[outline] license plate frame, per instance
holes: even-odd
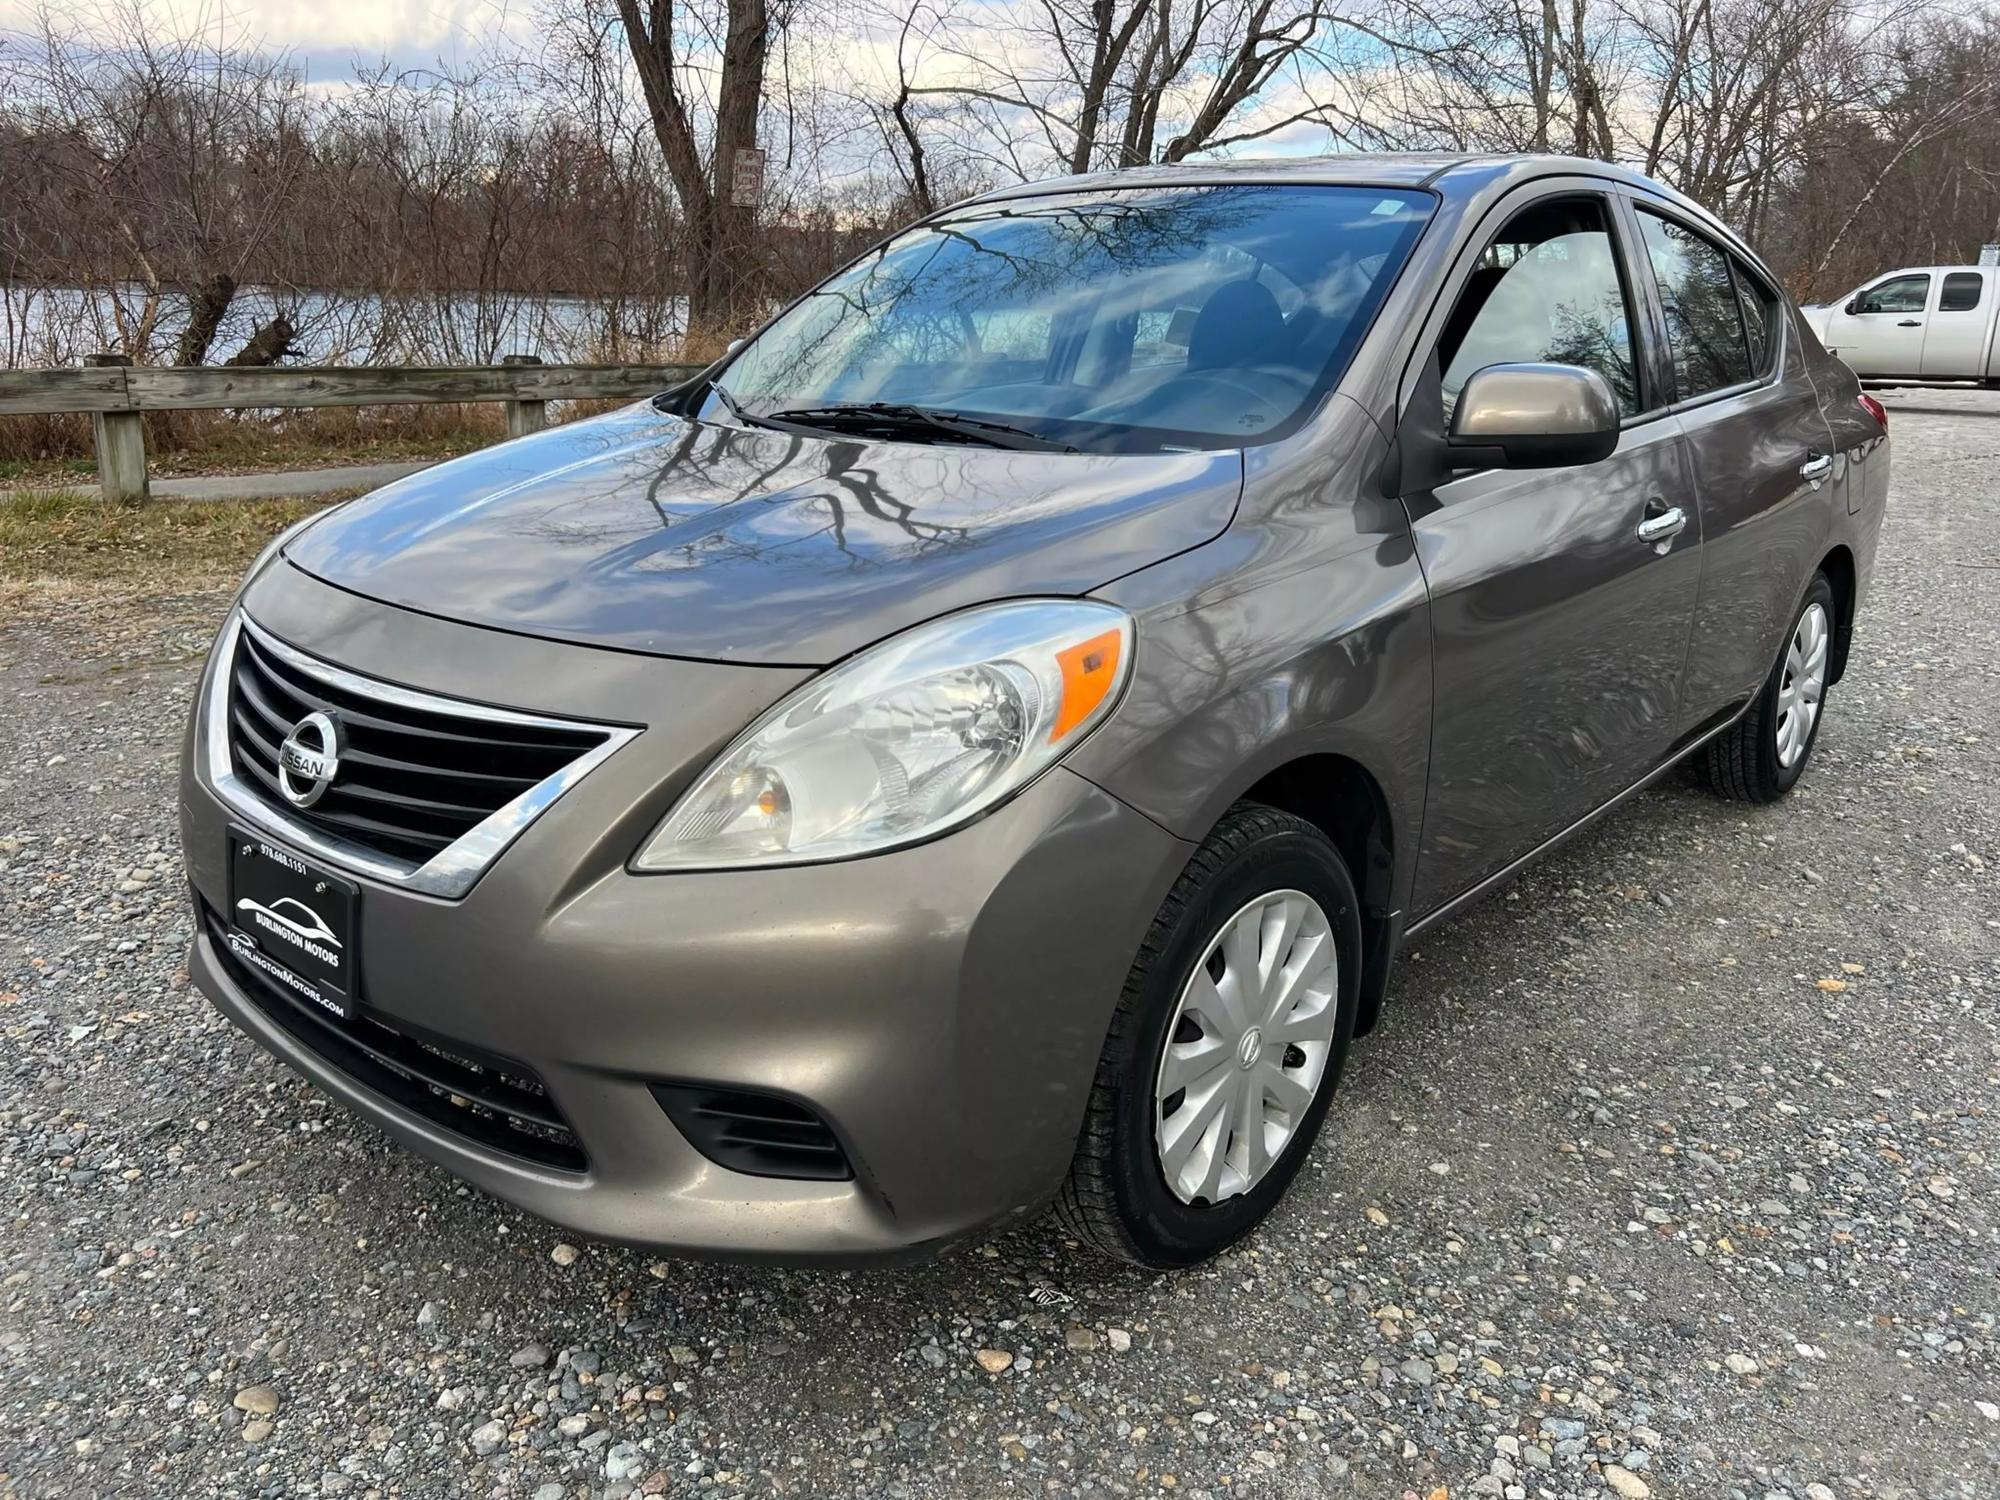
[[[345,1022],[354,1019],[358,1003],[357,943],[360,921],[359,885],[299,855],[264,834],[232,825],[229,830],[226,926],[232,953],[302,1000]]]

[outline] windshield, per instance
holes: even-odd
[[[1072,193],[977,205],[898,235],[802,299],[739,354],[717,382],[729,398],[706,411],[806,424],[829,406],[889,402],[989,423],[1088,452],[1228,447],[1270,440],[1295,427],[1343,370],[1431,210],[1434,199],[1418,192],[1314,185],[1225,185]],[[965,441],[975,431],[912,423],[908,434],[918,441]]]

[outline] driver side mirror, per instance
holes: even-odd
[[[1620,415],[1617,399],[1607,381],[1597,372],[1570,364],[1508,363],[1486,366],[1471,374],[1458,396],[1448,436],[1448,448],[1454,467],[1524,469],[1563,467],[1597,462],[1611,455],[1618,443]]]
[[[1855,315],[1861,311],[1861,299],[1858,295],[1849,299],[1843,306],[1843,311],[1849,315]]]

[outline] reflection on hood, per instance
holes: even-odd
[[[705,424],[642,404],[432,467],[341,508],[286,548],[290,562],[325,581],[371,598],[470,623],[646,653],[759,663],[820,665],[934,615],[996,598],[1083,592],[1215,536],[1230,520],[1242,486],[1238,451],[1110,456],[1011,451],[953,444],[883,443]]]

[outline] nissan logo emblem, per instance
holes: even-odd
[[[278,761],[278,782],[281,793],[290,804],[301,808],[311,807],[322,797],[338,773],[344,741],[343,727],[337,717],[324,712],[315,712],[298,721],[280,746]]]

